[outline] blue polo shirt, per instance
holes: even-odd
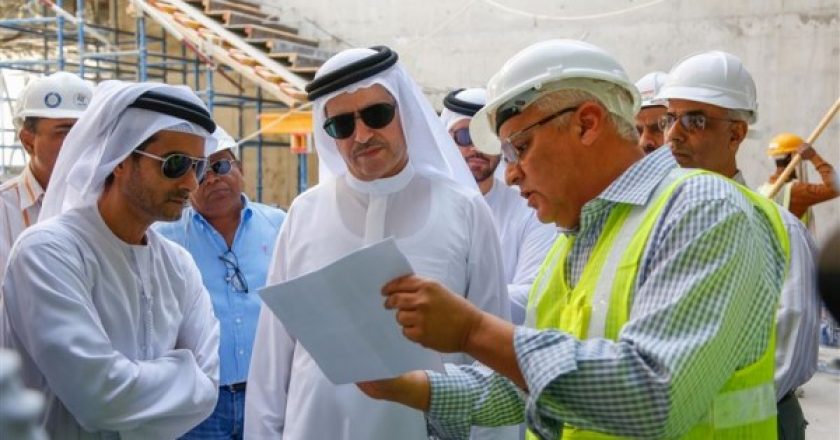
[[[204,284],[210,294],[215,314],[220,323],[221,334],[219,351],[220,359],[220,385],[228,385],[246,381],[261,303],[257,290],[264,286],[275,243],[279,230],[286,215],[284,211],[251,201],[243,194],[243,205],[240,222],[230,250],[221,234],[202,216],[191,207],[186,208],[180,220],[173,222],[158,222],[152,227],[159,233],[184,247],[193,257],[201,273]],[[237,266],[246,283],[234,279]],[[245,283],[248,292],[242,292]]]

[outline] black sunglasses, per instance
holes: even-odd
[[[209,171],[211,171],[218,176],[222,176],[226,175],[230,173],[232,169],[234,161],[227,159],[222,159],[209,164]],[[207,175],[205,172],[204,179]]]
[[[453,131],[452,136],[455,143],[460,147],[469,147],[473,146],[473,144],[468,127],[463,127]]]
[[[240,269],[237,257],[230,248],[222,255],[218,258],[224,263],[226,270],[225,281],[230,284],[236,292],[245,293],[249,292],[247,281],[243,273]]]
[[[328,135],[336,139],[344,139],[352,135],[355,130],[355,126],[356,114],[358,114],[363,123],[372,129],[380,129],[385,127],[391,123],[395,115],[396,108],[395,105],[388,103],[377,103],[364,108],[357,112],[344,113],[327,118],[323,126]]]
[[[134,153],[162,162],[161,166],[161,170],[164,176],[171,179],[176,179],[184,176],[193,167],[195,171],[196,178],[199,182],[204,178],[207,162],[206,158],[198,158],[179,153],[170,154],[164,157],[140,150],[133,150]]]

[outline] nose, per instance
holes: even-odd
[[[677,143],[681,143],[685,138],[686,132],[682,125],[679,121],[675,121],[671,126],[671,127],[666,130],[665,135],[665,143],[672,142]]]
[[[200,183],[196,171],[195,166],[189,168],[188,172],[184,174],[178,182],[178,187],[187,189],[192,192],[199,187]],[[205,171],[205,179],[208,177],[208,173]]]
[[[364,123],[358,115],[356,116],[354,133],[353,135],[356,142],[361,143],[366,143],[371,138],[373,134],[373,130]]]
[[[519,162],[511,164],[506,164],[505,173],[505,178],[507,185],[511,186],[514,185],[519,185],[522,179],[523,175]]]

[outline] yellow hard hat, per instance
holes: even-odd
[[[795,153],[804,142],[804,140],[798,136],[792,133],[781,133],[772,139],[771,143],[769,144],[767,152],[769,156],[780,156]]]

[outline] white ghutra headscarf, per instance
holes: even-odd
[[[327,134],[323,127],[325,120],[325,104],[336,96],[380,84],[396,99],[398,112],[403,129],[408,152],[409,161],[418,174],[433,176],[450,179],[468,188],[477,189],[476,184],[452,139],[440,123],[434,110],[416,83],[408,74],[399,61],[383,71],[320,97],[313,101],[314,136],[316,149],[320,160],[320,176],[322,180],[331,176],[340,176],[347,173],[347,167],[337,148],[335,140]],[[319,70],[315,76],[316,80],[345,66],[376,54],[376,50],[365,48],[355,48],[343,51],[330,58]]]
[[[100,83],[95,90],[91,103],[66,136],[54,168],[39,217],[40,222],[72,209],[95,204],[103,190],[104,182],[118,164],[127,158],[136,147],[155,133],[165,130],[191,133],[205,138],[205,155],[212,153],[216,147],[216,140],[201,126],[177,117],[144,109],[128,107],[142,94],[152,91],[190,102],[207,110],[202,101],[187,86],[175,86],[157,83],[134,83],[112,80]]]

